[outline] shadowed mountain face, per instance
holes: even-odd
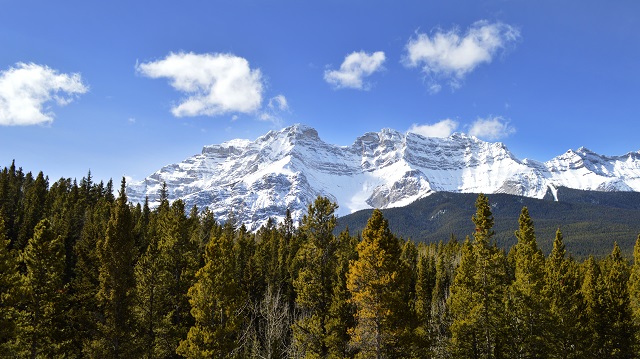
[[[306,211],[307,206],[319,195],[328,197],[339,204],[338,215],[342,216],[364,209],[401,207],[437,192],[468,193],[502,193],[540,199],[548,194],[556,199],[559,187],[598,191],[640,191],[640,153],[635,152],[616,157],[601,156],[583,148],[563,154],[547,162],[516,159],[502,143],[490,143],[462,134],[455,134],[447,138],[428,138],[415,134],[385,129],[377,133],[368,133],[356,139],[352,146],[335,146],[322,141],[315,129],[301,125],[295,125],[276,132],[272,131],[254,141],[234,140],[218,145],[205,146],[201,153],[176,164],[167,165],[142,181],[128,185],[128,197],[135,202],[143,202],[147,196],[151,205],[157,204],[163,181],[167,184],[170,200],[181,198],[189,207],[196,205],[201,209],[210,208],[219,220],[224,221],[232,211],[236,219],[254,231],[270,217],[280,221],[289,207],[295,220],[299,220]]]
[[[518,218],[523,206],[527,206],[535,227],[537,240],[541,249],[547,254],[551,251],[556,230],[561,229],[568,252],[577,257],[583,259],[589,255],[604,256],[611,252],[614,242],[617,242],[627,257],[631,258],[635,241],[640,231],[640,192],[602,192],[577,190],[560,187],[553,195],[550,190],[543,199],[538,199],[505,194],[492,194],[488,196],[495,222],[495,232],[494,238],[499,246],[507,250],[516,242],[514,233],[518,228]],[[467,235],[473,240],[474,225],[471,218],[475,211],[474,204],[478,194],[449,193],[441,192],[419,200],[405,207],[385,209],[383,213],[388,220],[392,232],[398,236],[420,242],[430,243],[449,240],[452,236],[462,242]],[[348,227],[351,233],[358,233],[364,228],[372,210],[364,210],[339,218],[336,232]]]

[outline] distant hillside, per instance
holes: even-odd
[[[640,193],[632,192],[604,192],[588,191],[560,188],[557,193],[559,202],[553,201],[550,192],[543,200],[504,194],[488,194],[495,220],[495,238],[501,247],[509,249],[515,242],[514,232],[518,226],[518,217],[523,206],[527,206],[534,223],[539,245],[546,254],[551,250],[556,229],[560,227],[563,233],[567,249],[574,256],[583,258],[589,255],[603,256],[611,251],[616,240],[626,256],[631,257],[634,243],[640,230]],[[391,229],[396,235],[419,242],[436,242],[442,240],[447,241],[453,234],[459,241],[473,233],[474,227],[470,217],[475,213],[475,201],[478,194],[470,194],[439,192],[417,201],[405,207],[384,209],[384,216],[388,219]],[[363,229],[372,211],[364,210],[339,218],[338,225],[340,230],[348,226],[352,233],[359,232]]]

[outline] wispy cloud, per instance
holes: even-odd
[[[510,25],[499,22],[493,23],[483,20],[472,24],[465,34],[461,35],[457,28],[447,31],[437,30],[432,35],[417,33],[415,37],[409,40],[406,46],[406,52],[403,62],[408,67],[420,67],[429,80],[429,87],[432,92],[438,92],[441,88],[440,81],[446,82],[451,88],[455,89],[459,87],[467,74],[483,63],[490,63],[497,54],[511,46],[521,37],[518,29]]]
[[[86,93],[89,89],[83,82],[79,73],[68,74],[62,73],[45,65],[40,65],[32,63],[17,63],[15,66],[0,72],[0,125],[10,126],[44,124],[53,122],[55,116],[49,105],[53,102],[59,106],[64,106],[72,102],[78,95]]]
[[[497,116],[498,117],[479,118],[471,124],[469,131],[470,135],[487,140],[498,140],[506,137],[516,132],[515,129],[510,125],[508,121],[501,117]]]
[[[287,100],[285,96],[281,94],[271,98],[268,103],[268,107],[273,110],[288,111],[289,107]]]
[[[382,69],[382,66],[385,60],[385,52],[379,51],[369,54],[363,51],[358,52],[354,52],[346,56],[339,70],[326,70],[324,74],[325,81],[337,88],[349,88],[363,90],[369,89],[369,84],[364,81],[365,78]]]
[[[181,53],[171,53],[165,58],[161,60],[139,64],[135,67],[139,73],[150,78],[168,78],[173,88],[187,95],[178,105],[172,108],[172,112],[176,117],[195,116],[215,116],[233,112],[244,113],[253,113],[260,109],[261,105],[264,86],[261,71],[257,69],[251,69],[246,59],[230,54],[200,54],[179,52]]]
[[[450,119],[445,119],[433,124],[422,124],[424,125],[413,124],[408,131],[422,135],[426,137],[442,137],[440,138],[448,137],[456,130],[458,126],[458,122]]]

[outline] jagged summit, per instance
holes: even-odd
[[[295,220],[299,219],[317,195],[327,196],[339,204],[338,215],[372,207],[383,208],[403,206],[437,191],[473,193],[506,193],[539,198],[561,186],[578,189],[606,191],[640,191],[640,152],[632,152],[622,156],[609,157],[600,155],[582,147],[575,151],[569,151],[549,161],[519,160],[501,143],[491,143],[458,132],[447,138],[429,138],[411,132],[405,133],[389,129],[367,133],[359,137],[349,146],[336,146],[323,141],[313,127],[297,124],[278,131],[271,131],[255,140],[231,140],[221,144],[204,146],[202,152],[179,163],[166,166],[140,182],[129,184],[128,195],[131,200],[142,202],[147,195],[152,206],[157,203],[162,182],[167,182],[170,200],[182,198],[188,206],[209,207],[221,221],[232,211],[238,220],[254,230],[270,217],[281,220],[289,207]]]

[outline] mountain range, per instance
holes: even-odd
[[[568,151],[546,162],[516,158],[504,144],[484,141],[458,132],[446,138],[425,137],[415,133],[385,129],[358,137],[351,146],[339,146],[323,142],[316,130],[304,125],[294,125],[278,131],[271,131],[253,141],[236,139],[219,144],[203,146],[202,152],[177,163],[165,166],[141,181],[128,184],[127,193],[132,202],[143,202],[147,197],[151,206],[157,205],[163,183],[167,185],[169,200],[182,199],[190,209],[194,204],[201,209],[208,207],[221,222],[227,220],[231,214],[251,230],[257,229],[271,217],[279,221],[283,219],[286,209],[290,209],[294,220],[299,220],[317,196],[326,196],[339,205],[337,216],[344,216],[364,209],[402,207],[437,192],[507,194],[540,199],[547,196],[557,200],[557,190],[563,188],[607,192],[640,192],[640,151],[618,156],[601,155],[584,148]]]

